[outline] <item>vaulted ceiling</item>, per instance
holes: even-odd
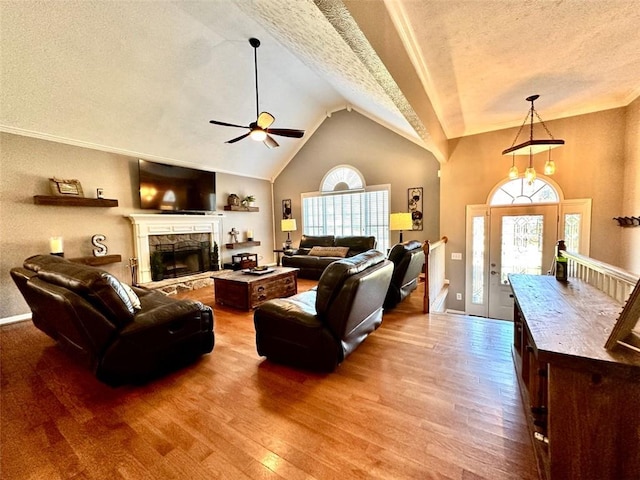
[[[540,93],[536,107],[545,121],[627,105],[640,94],[640,4],[635,0],[307,0],[105,1],[101,0],[55,1],[3,0],[0,4],[0,81],[0,130],[161,161],[273,180],[331,112],[352,108],[432,152],[441,161],[447,161],[447,139],[520,125],[529,106],[524,97]],[[258,56],[260,110],[275,115],[274,128],[306,129],[303,140],[275,137],[281,146],[272,150],[247,138],[231,145],[223,142],[246,132],[238,128],[210,125],[210,119],[245,125],[255,120],[254,65],[250,36],[261,40]]]

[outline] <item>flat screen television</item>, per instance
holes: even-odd
[[[150,209],[168,212],[203,212],[216,210],[216,174],[213,172],[152,162],[139,159],[139,181],[140,205],[142,209]]]

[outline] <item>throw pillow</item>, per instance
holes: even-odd
[[[140,299],[129,285],[125,283],[121,284],[127,294],[132,305],[135,310],[140,310],[141,306]]]
[[[346,247],[328,247],[314,246],[309,253],[310,256],[327,257],[336,257],[345,258],[350,248]]]

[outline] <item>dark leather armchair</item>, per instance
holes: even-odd
[[[384,308],[389,309],[393,308],[417,288],[419,275],[423,269],[425,258],[423,247],[421,242],[413,240],[395,244],[389,253],[388,258],[394,265],[394,271],[391,283],[384,302]]]
[[[32,320],[35,326],[57,341],[59,345],[92,370],[100,380],[112,385],[143,381],[191,362],[201,355],[212,351],[214,344],[212,308],[193,301],[172,299],[158,292],[133,288],[133,295],[113,276],[102,270],[49,255],[39,255],[26,259],[22,268],[13,268],[10,274],[32,311]]]
[[[393,272],[393,266],[380,251],[370,250],[355,256],[338,260],[327,266],[319,281],[317,288],[288,298],[267,301],[257,308],[254,314],[256,334],[257,353],[275,362],[313,370],[332,371],[365,340],[368,335],[381,325],[383,311],[382,306]]]

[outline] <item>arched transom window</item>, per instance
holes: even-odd
[[[542,203],[556,203],[560,201],[559,195],[556,189],[550,183],[537,177],[531,185],[525,178],[518,178],[504,183],[495,190],[488,204],[492,206],[507,205],[535,204]]]
[[[320,191],[324,193],[333,192],[339,192],[361,190],[365,188],[365,182],[361,173],[353,167],[346,165],[339,165],[328,171],[323,178],[320,187]]]

